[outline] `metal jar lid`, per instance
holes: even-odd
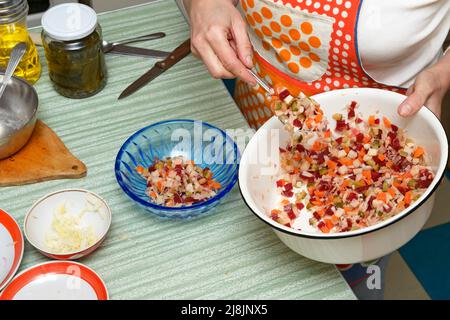
[[[43,16],[41,21],[43,30],[51,37],[54,39],[62,41],[70,41],[82,39],[93,33],[96,29],[97,25],[97,16],[95,11],[91,8],[85,5],[77,3],[65,3],[53,7],[46,11]]]
[[[27,15],[29,9],[27,0],[0,0],[0,24],[6,24],[15,22],[19,20]]]

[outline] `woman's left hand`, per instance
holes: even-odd
[[[406,117],[414,114],[424,105],[430,109],[437,117],[440,117],[442,101],[447,91],[450,87],[450,54],[447,54],[433,66],[423,71],[417,76],[413,85],[408,90],[406,94],[408,96],[399,106],[398,111],[400,115]]]

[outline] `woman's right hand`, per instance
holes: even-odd
[[[252,85],[256,85],[256,82],[247,69],[253,67],[252,58],[252,47],[246,31],[246,25],[233,0],[183,0],[190,19],[191,27],[191,45],[192,53],[203,61],[214,78],[233,78],[237,77]]]

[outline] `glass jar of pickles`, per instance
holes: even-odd
[[[14,74],[19,77],[24,79],[33,84],[39,79],[41,72],[41,66],[37,50],[35,45],[32,41],[27,30],[26,19],[29,9],[27,0],[0,0],[0,70],[5,70],[12,50],[18,42],[27,42],[28,48],[24,56],[20,62]]]
[[[106,66],[102,49],[102,34],[100,26],[97,22],[96,12],[88,6],[76,3],[68,3],[53,7],[44,14],[42,20],[42,37],[50,78],[57,92],[66,97],[73,98],[85,98],[94,95],[103,89],[107,80]]]

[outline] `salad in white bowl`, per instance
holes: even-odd
[[[332,263],[353,263],[375,259],[395,250],[408,241],[420,230],[430,215],[434,199],[433,193],[444,173],[448,152],[447,138],[439,120],[425,107],[413,118],[401,118],[395,110],[405,96],[384,90],[358,88],[333,91],[314,96],[309,107],[303,98],[298,100],[284,91],[274,102],[275,113],[285,117],[287,128],[275,116],[259,129],[248,145],[242,156],[239,175],[240,190],[246,203],[254,214],[271,226],[283,242],[296,252],[315,260]],[[258,149],[271,150],[265,154]],[[273,152],[275,144],[280,152]],[[303,113],[295,114],[298,109]],[[296,109],[291,109],[293,102]]]

